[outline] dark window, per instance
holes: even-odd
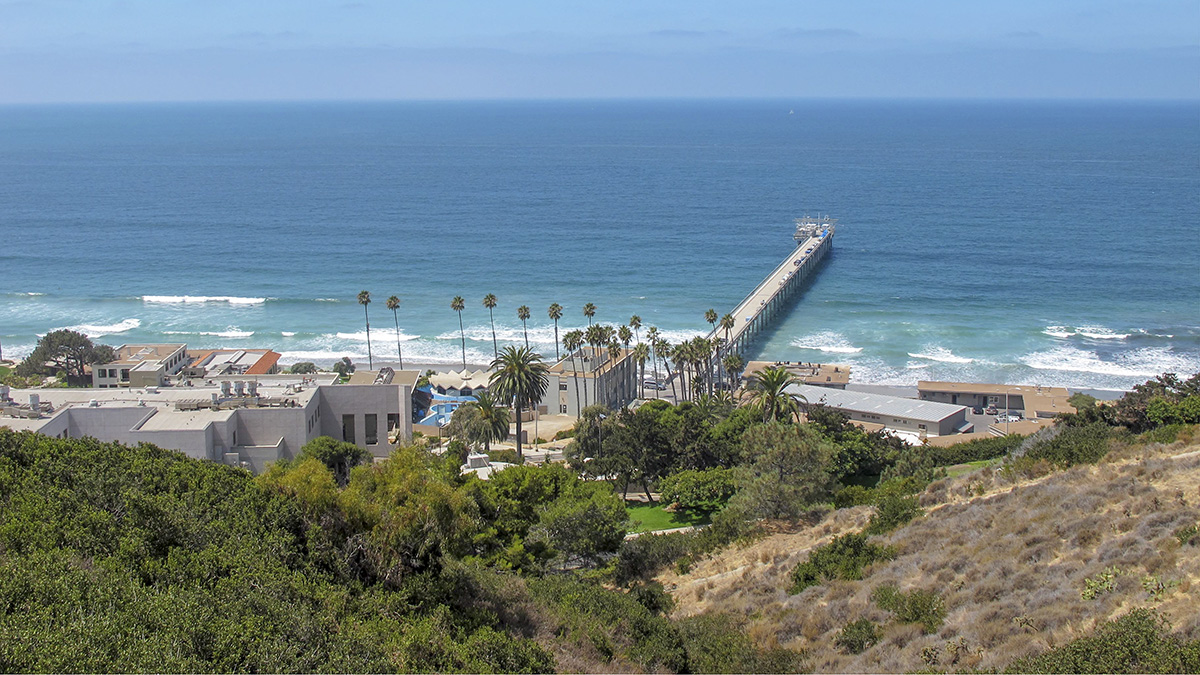
[[[389,432],[393,431],[399,428],[400,422],[400,418],[399,414],[389,413],[387,416],[387,428]]]
[[[378,422],[376,414],[365,414],[365,441],[367,445],[373,445],[378,443]]]
[[[567,383],[565,382],[560,381],[559,386],[559,390],[562,391],[566,391],[568,387],[567,388]]]
[[[355,443],[354,422],[354,415],[350,414],[345,414],[342,421],[343,441],[350,443]]]

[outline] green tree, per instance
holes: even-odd
[[[329,469],[339,485],[344,487],[348,483],[351,470],[356,466],[373,461],[370,452],[354,444],[340,441],[328,436],[320,436],[305,444],[296,459],[297,463],[311,457],[320,461]]]
[[[463,369],[466,370],[465,345],[465,331],[462,320],[462,312],[465,307],[465,302],[461,296],[455,296],[452,300],[450,306],[453,311],[457,312],[460,324],[460,334],[462,353],[462,359]]]
[[[517,310],[517,316],[522,321],[525,346],[528,350],[529,346],[527,327],[527,320],[531,317],[531,312],[529,307],[525,305],[521,305]]]
[[[737,492],[737,480],[733,469],[717,468],[697,470],[685,470],[674,473],[663,479],[658,488],[665,503],[674,503],[677,507],[685,510],[709,513],[720,509]]]
[[[498,343],[494,326],[494,315],[493,311],[497,304],[497,299],[494,294],[488,293],[483,300],[483,306],[489,310],[489,317],[493,339],[494,353],[494,358],[498,356]]]
[[[642,320],[639,315],[633,314],[628,323],[629,328],[634,331],[636,340],[639,344],[641,343],[640,336],[640,329],[642,325]]]
[[[480,414],[480,419],[483,431],[482,435],[485,453],[490,451],[490,442],[499,442],[505,440],[509,434],[511,416],[508,408],[495,398],[491,392],[485,390],[475,394]]]
[[[345,378],[356,371],[356,367],[355,366],[349,357],[343,357],[340,361],[335,362],[332,367],[332,370],[337,373],[340,377]]]
[[[368,350],[369,364],[369,369],[373,371],[373,361],[371,349],[370,332],[368,306],[371,302],[370,293],[365,290],[358,292],[357,299],[358,303],[364,307],[364,314],[366,325],[366,333]]]
[[[792,425],[775,422],[749,428],[744,435],[744,449],[751,463],[745,468],[737,498],[748,514],[768,518],[793,518],[801,514],[806,507],[828,499],[836,483],[827,469],[835,451],[834,447],[818,434],[804,425]]]
[[[394,317],[399,368],[403,371],[403,361],[400,336],[400,330],[398,324],[398,310],[400,303],[400,299],[395,295],[391,295],[386,302],[386,307],[393,311]]]
[[[559,338],[558,323],[563,315],[563,307],[557,303],[552,303],[548,309],[548,315],[552,320],[554,324],[555,338],[556,362],[560,360],[559,347]]]
[[[583,313],[588,320],[589,326],[592,324],[592,320],[595,315],[597,307],[594,304],[589,302],[583,306]]]
[[[741,372],[746,365],[741,355],[735,352],[729,352],[724,357],[722,361],[723,366],[730,379],[730,387],[731,391],[736,390],[738,387]]]
[[[318,372],[317,366],[311,362],[297,362],[289,368],[288,372],[292,374],[312,374]]]
[[[28,377],[62,371],[66,373],[68,380],[77,384],[86,384],[85,369],[88,365],[111,362],[117,357],[111,347],[104,345],[96,345],[84,334],[66,329],[61,329],[47,333],[39,339],[34,349],[16,368],[16,374],[23,377]]]
[[[649,346],[639,341],[633,350],[633,357],[639,369],[638,383],[640,394],[639,398],[645,399],[645,362],[649,359],[650,351]]]
[[[576,404],[579,411],[586,407],[586,385],[584,389],[583,398],[580,398],[579,375],[579,370],[576,364],[576,354],[583,343],[583,332],[577,329],[567,332],[563,337],[563,347],[567,350],[572,362],[572,370],[576,393]]]
[[[516,416],[516,424],[518,460],[523,463],[521,432],[522,426],[521,411],[527,407],[537,403],[545,396],[549,383],[548,368],[542,361],[541,356],[526,348],[516,348],[509,346],[491,364],[492,371],[488,388],[501,400],[511,403]]]
[[[787,387],[801,383],[783,367],[768,367],[757,372],[755,379],[750,388],[750,401],[760,412],[764,422],[779,421],[788,421],[798,416],[800,411],[796,398],[786,392]]]

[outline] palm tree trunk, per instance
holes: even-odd
[[[559,350],[559,340],[558,325],[558,321],[557,319],[554,320],[555,338],[556,361],[560,361]]]
[[[403,360],[402,356],[401,343],[399,334],[398,321],[398,314],[396,310],[393,310],[396,330],[396,337],[398,354],[399,366],[402,371],[403,369]]]
[[[493,336],[494,352],[494,357],[498,357],[498,344],[495,331],[494,324],[494,320],[493,309],[489,307],[489,315],[490,319],[491,331]],[[465,366],[465,357],[464,359],[464,368]],[[461,313],[460,318],[461,320]]]
[[[573,350],[570,356],[572,363],[572,371],[574,384],[576,393],[577,417],[582,417],[582,411],[583,407],[581,405],[578,371],[575,364],[575,354]]]
[[[522,319],[525,347],[527,348],[529,347],[527,329],[526,320]]]
[[[366,303],[364,306],[364,313],[366,325],[366,330],[369,364],[369,369],[373,370],[373,362],[370,338],[369,315]]]
[[[463,327],[463,324],[461,315],[461,311],[459,311],[460,329],[460,336],[462,352],[462,357],[463,369],[466,370],[465,349],[465,331]]]
[[[680,400],[676,389],[676,385],[671,372],[670,363],[668,359],[664,358],[664,366],[667,372],[668,378],[671,381],[672,393],[677,404]]]
[[[522,428],[521,411],[514,398],[513,406],[515,411],[516,423],[516,445],[518,461],[518,464],[523,464],[524,462],[521,439]]]

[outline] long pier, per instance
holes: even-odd
[[[837,220],[829,217],[805,217],[796,219],[796,248],[748,295],[737,306],[732,313],[735,323],[734,327],[729,331],[727,344],[721,349],[723,353],[742,353],[757,336],[782,312],[790,306],[790,301],[802,285],[815,271],[818,265],[831,248]],[[725,330],[719,326],[708,335],[710,339],[715,337],[726,338]]]

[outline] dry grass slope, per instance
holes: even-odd
[[[844,533],[862,529],[871,514],[870,506],[832,512],[814,526],[783,529],[745,547],[731,549],[693,566],[688,576],[666,573],[658,578],[676,599],[678,617],[719,610],[748,617],[747,633],[763,646],[806,650],[809,666],[818,672],[909,672],[921,669],[1002,669],[1012,661],[1091,633],[1096,625],[1138,607],[1154,607],[1189,639],[1200,638],[1200,613],[1195,612],[1200,588],[1200,546],[1181,547],[1173,532],[1200,521],[1200,442],[1117,447],[1100,463],[1033,478],[1007,475],[989,469],[936,482],[919,497],[927,515],[877,541],[897,547],[896,559],[868,567],[862,581],[836,581],[788,595],[789,575],[811,548]],[[889,582],[902,590],[921,589],[939,592],[948,610],[946,621],[936,633],[925,636],[918,625],[900,624],[871,601],[871,590]],[[833,642],[843,625],[865,617],[883,627],[880,641],[857,656],[841,652]],[[1120,570],[1108,591],[1084,601],[1085,580],[1114,567]],[[1142,583],[1148,574],[1170,587],[1153,598]]]

